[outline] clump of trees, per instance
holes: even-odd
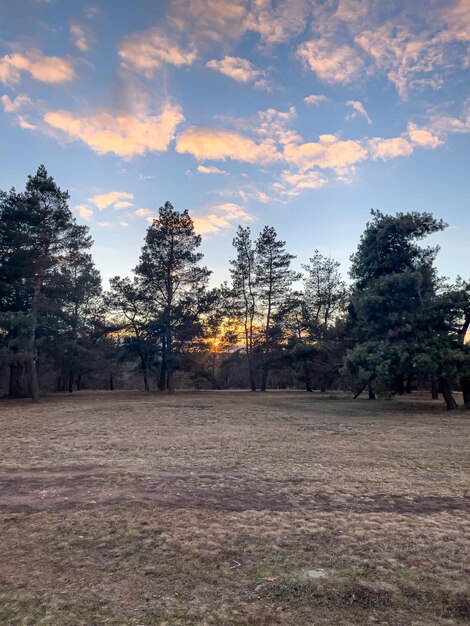
[[[200,238],[187,211],[180,212],[167,202],[147,230],[140,257],[130,277],[114,277],[105,293],[90,253],[92,243],[88,227],[77,224],[67,204],[69,198],[41,166],[35,175],[28,178],[24,192],[0,192],[0,379],[10,397],[28,396],[38,402],[41,389],[71,392],[83,388],[134,387],[139,379],[145,392],[153,388],[173,392],[176,387],[220,388],[239,387],[265,391],[270,388],[349,389],[356,397],[366,390],[371,398],[409,392],[414,388],[428,388],[435,399],[441,393],[449,410],[458,407],[452,390],[461,389],[465,407],[470,409],[470,347],[465,341],[470,326],[470,283],[460,278],[453,285],[437,275],[434,263],[438,249],[420,244],[426,237],[447,227],[430,214],[413,212],[388,215],[374,210],[352,259],[349,287],[340,276],[339,263],[315,250],[301,273],[292,268],[294,257],[272,227],[265,226],[254,241],[249,227],[239,227],[233,241],[234,254],[230,264],[230,281],[215,289],[209,286],[210,271],[203,265]]]

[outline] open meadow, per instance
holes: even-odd
[[[0,401],[0,624],[11,625],[254,625],[453,625],[470,623],[470,421],[467,411],[446,412],[442,404],[420,396],[389,401],[355,400],[316,393],[182,392],[172,395],[132,392],[81,392],[71,395],[48,396],[38,406],[26,401]]]

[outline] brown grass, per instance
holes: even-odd
[[[11,625],[257,625],[307,626],[340,624],[449,625],[470,624],[470,459],[468,443],[470,419],[465,412],[446,413],[440,404],[421,398],[373,402],[299,393],[191,392],[170,396],[125,392],[80,394],[48,397],[37,407],[27,402],[0,401],[0,624]],[[323,569],[328,576],[316,580],[306,575],[310,569]]]

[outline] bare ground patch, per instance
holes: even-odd
[[[470,622],[470,460],[468,450],[469,421],[464,412],[451,415],[426,399],[371,403],[292,393],[251,394],[235,393],[181,393],[173,397],[133,393],[86,393],[48,398],[41,404],[0,402],[0,623],[69,625],[116,624],[300,625],[327,624],[454,625]],[[321,567],[328,575],[318,581],[307,578],[306,571]]]

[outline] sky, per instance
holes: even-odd
[[[128,274],[136,266],[147,226],[167,199],[179,210],[188,209],[203,240],[202,248],[215,285],[228,277],[228,260],[233,257],[232,240],[238,224],[250,226],[255,237],[263,225],[273,225],[300,267],[316,249],[339,260],[344,277],[372,208],[384,212],[429,211],[450,225],[444,232],[431,236],[430,243],[442,247],[436,262],[440,273],[453,279],[459,274],[468,279],[470,228],[470,0],[98,0],[0,0],[0,189],[23,189],[27,178],[42,162],[61,188],[70,190],[70,207],[79,222],[89,226],[94,240],[93,257],[104,278]]]

